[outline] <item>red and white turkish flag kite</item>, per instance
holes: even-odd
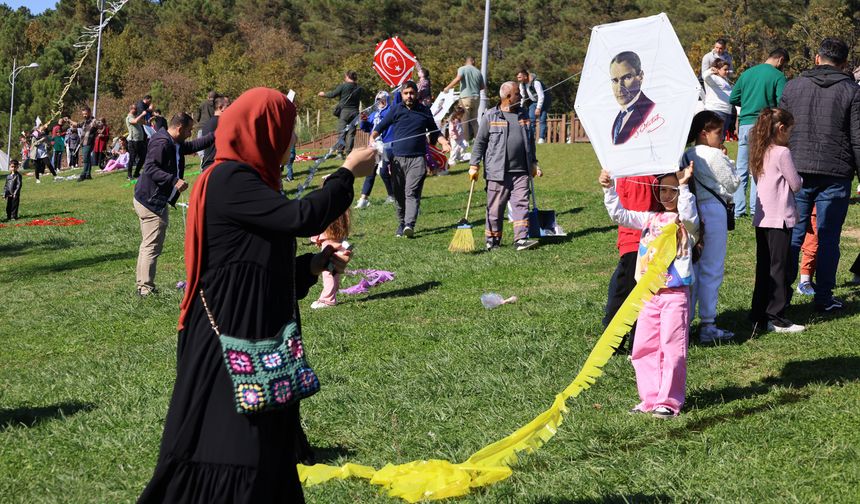
[[[392,87],[395,87],[401,84],[409,78],[416,63],[416,59],[414,55],[399,38],[393,37],[377,44],[374,55],[374,59],[373,66],[382,79]]]

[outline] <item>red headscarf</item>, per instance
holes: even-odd
[[[237,98],[221,115],[217,126],[215,143],[216,151],[215,163],[198,178],[193,189],[189,205],[185,244],[185,256],[187,280],[185,294],[182,301],[178,329],[184,329],[187,313],[198,290],[203,249],[206,190],[209,176],[224,161],[235,161],[249,165],[260,174],[263,181],[274,190],[280,191],[280,166],[291,140],[296,116],[295,106],[282,92],[267,88],[255,88],[247,91]]]

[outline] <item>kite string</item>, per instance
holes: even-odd
[[[387,147],[394,143],[424,136],[429,133],[433,133],[437,132],[441,133],[441,129],[437,128],[438,129],[430,130],[425,133],[413,135],[386,142],[383,144]],[[581,71],[573,74],[549,87],[544,90],[548,91],[581,74]],[[470,119],[466,121],[462,121],[461,124],[467,124],[481,119],[477,117],[476,118]],[[524,97],[523,102],[530,101],[532,100],[528,97]]]
[[[344,129],[339,132],[339,136],[337,142],[330,147],[327,153],[316,160],[309,170],[308,174],[305,179],[297,188],[297,198],[300,198],[303,193],[310,185],[321,164],[326,161],[334,157],[334,153],[338,147],[344,144],[344,138],[346,133],[361,116],[371,110],[375,107],[375,102],[361,110],[354,120],[349,123]],[[406,137],[383,143],[384,147],[388,147],[396,142],[407,140],[424,136],[428,133],[442,132],[438,128],[425,133]],[[580,75],[581,71],[573,74],[545,89],[546,92]],[[480,118],[474,118],[463,122],[460,124],[467,124],[478,120]],[[397,86],[389,93],[394,93],[398,91],[401,86]],[[526,96],[523,102],[532,100]]]
[[[81,34],[73,47],[79,50],[80,55],[65,83],[64,87],[55,103],[56,108],[52,112],[46,123],[53,122],[62,112],[65,97],[70,89],[76,78],[80,69],[88,56],[92,47],[97,41],[99,32],[103,30],[118,12],[127,4],[129,0],[119,0],[109,4],[109,8],[104,11],[106,15],[100,25],[96,25],[84,27]]]

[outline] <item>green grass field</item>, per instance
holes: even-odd
[[[615,233],[603,207],[596,160],[588,145],[539,146],[545,177],[537,182],[540,205],[555,210],[569,237],[532,251],[514,252],[508,227],[502,251],[454,256],[446,250],[468,194],[464,165],[451,176],[428,179],[416,240],[396,239],[394,215],[378,179],[370,208],[354,212],[355,267],[394,270],[397,279],[358,297],[341,296],[337,308],[310,311],[319,286],[301,303],[305,342],[324,389],[302,405],[305,430],[325,463],[352,462],[375,466],[437,457],[459,463],[484,445],[505,436],[543,411],[573,378],[599,336],[608,280],[616,264]],[[843,234],[837,294],[849,302],[847,313],[832,319],[815,314],[808,299],[798,299],[788,316],[809,329],[798,335],[765,334],[750,340],[746,316],[754,283],[754,233],[747,218],[730,234],[726,280],[721,291],[719,325],[738,331],[738,343],[714,347],[690,347],[687,403],[681,416],[668,422],[626,413],[637,401],[633,370],[625,357],[613,357],[596,385],[569,403],[570,412],[557,435],[537,453],[522,457],[510,479],[457,500],[464,503],[719,502],[859,502],[860,493],[860,290],[845,285],[849,266],[860,247],[860,213],[854,201]],[[134,293],[134,269],[140,234],[124,175],[115,173],[84,184],[25,178],[20,222],[52,216],[81,218],[87,223],[73,227],[8,227],[0,229],[0,291],[4,304],[0,332],[0,501],[13,503],[70,502],[133,502],[152,474],[175,373],[176,322],[181,294],[172,287],[184,278],[182,213],[174,210],[157,278],[162,294],[140,300]],[[305,489],[309,503],[394,502],[364,480],[347,480]],[[478,298],[486,291],[519,296],[519,303],[486,312]],[[477,192],[472,218],[480,248],[483,234],[484,192]],[[309,163],[296,164],[301,179]]]

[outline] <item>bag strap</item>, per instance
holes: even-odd
[[[213,315],[208,306],[208,304],[205,298],[203,289],[202,288],[198,291],[205,310],[211,326],[214,332],[220,337],[221,335],[219,328],[215,320]]]
[[[354,84],[355,86],[345,100],[339,101],[338,105],[342,106],[341,107],[345,106],[346,102],[351,98],[360,87],[356,84]]]
[[[695,171],[693,177],[693,178],[697,185],[703,188],[716,198],[728,212],[728,204],[724,201],[722,197],[713,190],[706,185],[700,182],[695,176]],[[690,160],[685,152],[682,158],[683,162],[683,169],[689,166]]]

